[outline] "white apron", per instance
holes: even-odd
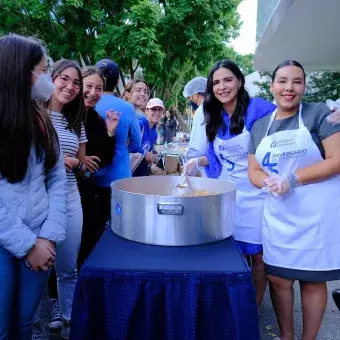
[[[317,271],[323,271],[340,269],[340,176],[337,175],[330,179],[322,182],[310,184],[295,188],[290,195],[283,199],[277,198],[270,194],[266,195],[264,210],[263,235],[264,261],[270,265],[286,268]],[[275,173],[286,176],[293,173],[297,170],[308,167],[323,161],[321,154],[312,137],[302,120],[302,104],[300,104],[299,115],[299,129],[277,132],[268,137],[268,133],[276,115],[276,111],[272,114],[266,134],[257,149],[255,157],[257,161],[268,175]]]
[[[237,186],[235,212],[234,231],[233,235],[236,240],[256,244],[262,244],[262,223],[264,200],[265,196],[261,190],[252,185],[248,177],[248,150],[250,134],[245,127],[242,133],[228,140],[223,140],[216,137],[214,143],[214,150],[218,158],[222,165],[222,171],[219,179],[228,181],[233,183]]]

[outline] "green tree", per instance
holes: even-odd
[[[340,73],[319,72],[321,73],[313,73],[308,76],[308,84],[306,94],[304,100],[310,102],[324,102],[328,99],[336,100],[336,99],[340,98]]]
[[[272,94],[270,91],[270,85],[271,73],[267,72],[260,72],[260,76],[265,79],[269,79],[267,80],[260,81],[256,81],[255,80],[254,85],[257,85],[260,89],[259,94],[258,92],[257,97],[260,97],[265,99],[269,101],[273,101],[273,99],[274,99]]]
[[[27,35],[34,35],[45,42],[52,59],[69,58],[78,60],[83,64],[93,64],[99,59],[105,57],[114,59],[120,66],[122,73],[133,78],[137,70],[149,81],[158,96],[166,100],[169,104],[177,106],[183,102],[181,94],[184,85],[191,77],[204,74],[215,61],[224,57],[235,56],[235,52],[226,46],[227,41],[237,36],[240,23],[236,10],[240,0],[70,0],[0,0],[0,33],[14,32]]]
[[[239,19],[236,10],[239,0],[223,0],[219,1],[209,0],[170,0],[168,1],[160,1],[164,15],[159,26],[159,38],[165,54],[162,67],[157,69],[145,67],[145,72],[146,78],[154,85],[157,95],[164,99],[168,104],[178,106],[182,111],[184,101],[182,97],[182,93],[185,83],[195,76],[207,75],[208,70],[215,61],[226,56],[230,51],[224,42],[228,41],[237,36],[239,25]]]
[[[243,55],[236,53],[235,52],[235,56],[234,60],[236,63],[240,68],[244,75],[246,76],[254,72],[255,71],[253,61],[254,63],[254,55],[252,54]]]

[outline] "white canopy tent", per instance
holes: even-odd
[[[260,40],[256,51],[254,63],[256,70],[261,71],[272,71],[281,62],[285,60],[292,59],[299,61],[305,68],[307,72],[320,71],[340,71],[340,0],[280,0]]]

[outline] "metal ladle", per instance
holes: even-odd
[[[173,185],[169,186],[172,188],[185,189],[187,186],[188,188],[187,177],[189,176],[183,176],[183,182],[180,184],[179,184],[172,186]]]

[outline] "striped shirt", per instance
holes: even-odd
[[[57,132],[61,146],[64,156],[75,157],[78,151],[80,143],[86,143],[87,141],[85,130],[83,123],[81,125],[81,133],[79,139],[75,131],[70,131],[67,127],[68,123],[67,120],[62,113],[53,111],[51,111],[51,120],[55,129]],[[67,172],[68,185],[77,183],[75,175],[73,172]]]

